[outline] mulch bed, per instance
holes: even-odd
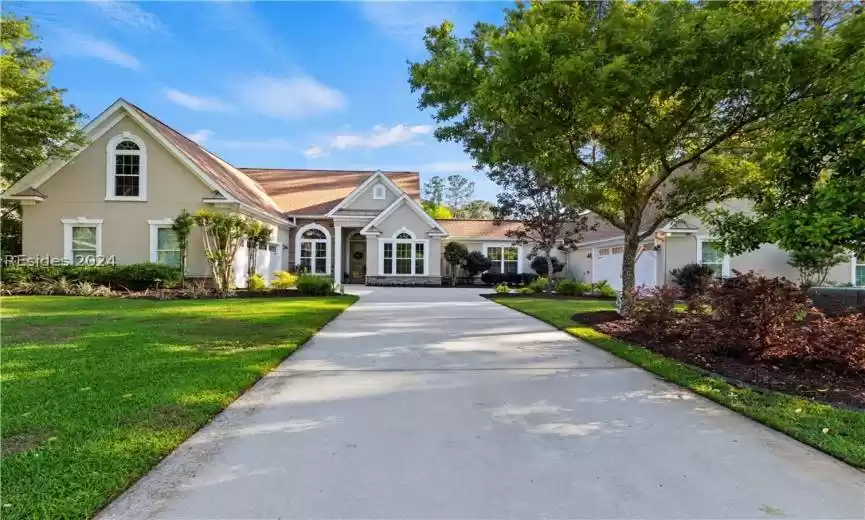
[[[697,352],[684,341],[656,341],[635,328],[632,320],[624,319],[614,311],[587,312],[572,315],[572,321],[591,326],[608,335],[641,346],[670,358],[702,368],[737,382],[821,401],[830,404],[856,408],[865,410],[865,374],[839,373],[832,368],[747,361],[704,352]]]

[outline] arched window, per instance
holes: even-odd
[[[107,152],[107,165],[106,200],[146,200],[146,147],[143,141],[127,131],[109,140]]]
[[[297,265],[300,270],[314,274],[330,274],[330,236],[327,229],[317,224],[309,224],[300,228],[297,233],[296,246],[296,255],[295,260]]]
[[[394,233],[393,238],[380,240],[381,248],[381,275],[425,275],[427,270],[426,256],[427,240],[417,240],[410,230],[403,228]]]

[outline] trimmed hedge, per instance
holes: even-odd
[[[333,279],[327,276],[323,276],[306,274],[301,274],[296,281],[296,286],[299,293],[308,296],[326,296],[334,293],[334,283]]]
[[[481,280],[488,285],[498,285],[503,283],[509,285],[528,285],[535,281],[538,277],[538,275],[529,273],[510,273],[506,274],[485,272],[481,276]]]
[[[4,285],[13,285],[24,282],[51,282],[65,279],[70,282],[85,282],[117,289],[126,289],[136,291],[153,288],[170,286],[180,281],[180,272],[178,268],[156,263],[140,263],[138,264],[91,266],[76,266],[72,265],[48,266],[15,265],[3,266],[0,270],[0,279]]]

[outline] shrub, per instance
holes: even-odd
[[[582,282],[579,281],[575,282],[576,288],[576,295],[584,295],[592,293],[592,284],[587,282]]]
[[[170,286],[176,283],[180,277],[180,272],[177,268],[162,264],[150,263],[95,266],[75,266],[71,265],[53,266],[9,266],[3,267],[2,274],[4,284],[19,284],[23,282],[56,282],[64,278],[69,282],[88,282],[93,284],[136,291],[152,288]]]
[[[463,265],[469,277],[473,277],[479,273],[489,270],[491,266],[491,262],[484,254],[479,251],[472,251],[465,258]]]
[[[253,274],[248,277],[247,286],[248,291],[263,291],[267,288],[267,284],[262,276],[258,274]]]
[[[544,256],[536,256],[530,264],[532,269],[540,276],[548,276],[548,269],[547,258]],[[562,271],[566,265],[559,260],[557,257],[551,257],[553,270],[554,274]]]
[[[711,284],[714,279],[714,270],[709,266],[696,263],[691,263],[675,269],[670,272],[675,283],[681,288],[683,293],[686,298],[699,294],[703,294]]]
[[[497,285],[503,283],[511,286],[522,285],[527,285],[533,282],[537,277],[537,275],[528,273],[510,273],[506,274],[486,272],[482,274],[481,279],[483,282],[489,285]]]
[[[273,279],[271,282],[271,288],[276,289],[288,289],[296,286],[298,277],[294,274],[284,271],[278,271],[273,274]]]
[[[498,294],[505,294],[509,293],[509,287],[505,284],[504,283],[497,285],[495,288],[495,292]]]
[[[459,242],[450,242],[444,247],[443,256],[445,260],[451,268],[451,279],[452,285],[455,285],[457,277],[458,267],[465,261],[469,254],[467,247],[463,244]]]
[[[790,258],[788,264],[799,271],[801,284],[805,286],[818,286],[823,284],[828,276],[829,270],[834,266],[849,259],[849,253],[847,253],[841,248],[828,248],[815,246],[796,250],[789,251]]]
[[[765,339],[794,324],[810,307],[810,301],[806,293],[795,284],[783,278],[765,278],[752,273],[743,274],[738,273],[733,277],[724,279],[710,287],[707,295],[715,332],[722,335],[724,341],[718,346],[726,355],[759,358],[767,346]]]
[[[528,287],[532,288],[533,291],[537,293],[543,293],[547,291],[549,283],[549,279],[545,277],[539,277],[534,280],[528,284]]]
[[[680,295],[679,289],[671,286],[641,288],[635,300],[631,316],[640,328],[644,330],[652,337],[657,339],[665,336],[671,323],[676,316],[675,304]]]
[[[556,293],[561,295],[568,296],[575,296],[579,295],[578,290],[578,283],[572,280],[560,280],[556,285],[555,289]]]
[[[333,293],[333,281],[330,277],[306,274],[302,274],[297,278],[296,285],[298,290],[301,294],[309,296],[325,296]]]
[[[528,286],[518,288],[517,293],[520,294],[527,295],[531,295],[535,293],[535,291],[532,287]]]
[[[592,284],[592,292],[604,297],[608,297],[612,298],[616,297],[616,291],[609,284],[606,280],[602,280],[602,281]]]

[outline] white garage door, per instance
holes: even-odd
[[[622,290],[622,279],[621,274],[623,246],[596,248],[594,256],[595,260],[593,274],[593,282],[599,282],[605,279],[615,290]],[[656,260],[657,253],[653,251],[642,251],[638,256],[635,271],[637,286],[644,285],[655,286]]]

